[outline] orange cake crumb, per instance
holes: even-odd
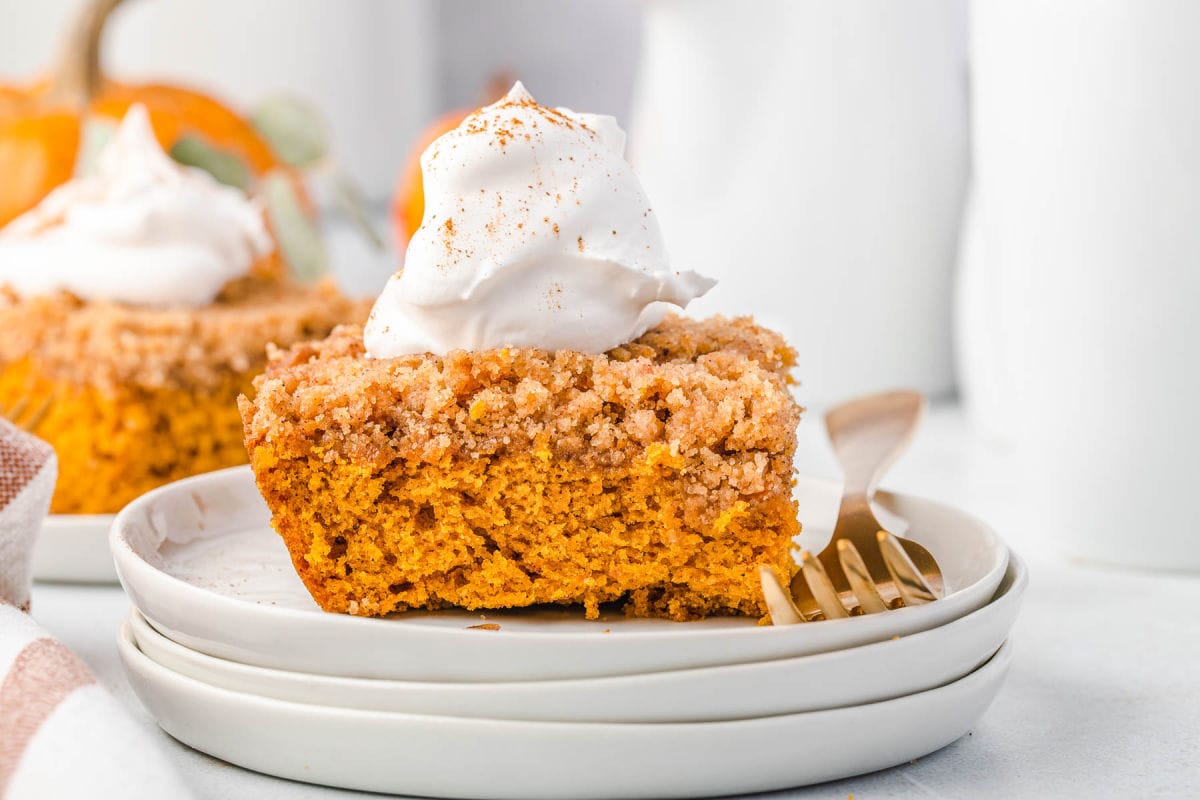
[[[341,327],[325,340],[275,351],[253,399],[240,398],[245,437],[256,479],[301,578],[322,609],[371,616],[417,608],[503,608],[545,603],[582,604],[589,619],[598,617],[600,603],[623,601],[626,614],[683,620],[718,614],[765,615],[757,573],[760,563],[789,573],[792,538],[800,531],[792,491],[795,432],[801,410],[786,388],[794,354],[781,337],[746,320],[671,318],[636,341],[600,355],[530,349],[505,349],[383,359],[365,357],[359,327]]]
[[[51,506],[54,513],[109,513],[152,488],[173,480],[246,461],[236,397],[252,389],[252,378],[265,366],[267,343],[289,344],[328,333],[337,323],[365,320],[370,304],[346,299],[328,283],[306,287],[271,277],[236,281],[214,304],[198,309],[159,309],[81,300],[69,294],[24,298],[0,288],[0,408],[24,408],[34,433],[56,446],[60,474]]]

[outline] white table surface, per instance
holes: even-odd
[[[1043,529],[1023,502],[1022,482],[1002,450],[974,438],[957,407],[934,407],[911,450],[894,468],[884,486],[956,504],[990,522],[1030,564],[1032,576],[1025,606],[1013,634],[1017,650],[1011,674],[995,703],[971,733],[941,751],[898,768],[836,782],[759,796],[783,798],[1007,798],[1200,797],[1200,576],[1141,573],[1075,563],[1055,554],[1053,531]],[[126,682],[115,651],[115,634],[130,605],[120,588],[38,584],[33,592],[33,616],[81,656],[156,739],[200,797],[226,800],[373,796],[284,781],[243,770],[186,748],[159,731]],[[805,474],[837,476],[815,415],[802,424],[801,463]]]

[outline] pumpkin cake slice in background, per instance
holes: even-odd
[[[258,205],[236,189],[217,182],[208,172],[180,165],[165,154],[154,137],[145,108],[133,106],[100,157],[94,174],[70,180],[0,231],[0,407],[57,448],[60,475],[51,508],[54,513],[107,513],[157,485],[201,472],[246,462],[235,401],[265,364],[268,344],[286,345],[330,332],[337,324],[365,319],[367,305],[343,297],[330,282],[303,284],[294,280],[280,261]]]
[[[668,315],[711,288],[711,280],[668,264],[654,214],[623,154],[624,136],[612,118],[541,107],[518,83],[504,99],[469,116],[430,146],[422,157],[424,220],[408,246],[404,269],[390,279],[365,326],[344,326],[326,339],[275,353],[253,396],[240,399],[246,442],[257,483],[300,577],[323,610],[373,616],[419,608],[512,608],[544,603],[577,604],[593,619],[604,602],[623,602],[627,614],[685,620],[717,614],[764,615],[757,566],[767,565],[790,578],[792,539],[800,530],[791,486],[799,409],[787,387],[795,354],[782,338],[747,319],[695,321]]]

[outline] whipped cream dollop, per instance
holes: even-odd
[[[600,353],[634,339],[659,322],[668,308],[682,307],[711,288],[715,282],[693,272],[670,269],[657,220],[634,171],[623,157],[625,135],[612,117],[541,107],[518,82],[503,99],[472,114],[456,129],[436,140],[421,156],[425,198],[424,220],[409,244],[403,269],[391,278],[377,302],[363,334],[368,354],[379,358],[426,352],[440,354],[457,349],[481,350],[510,346]]]
[[[274,249],[259,207],[239,190],[220,183],[205,171],[176,163],[159,147],[144,106],[134,105],[100,155],[95,174],[74,178],[53,191],[38,205],[0,230],[0,286],[8,284],[20,295],[42,295],[65,289],[85,299],[157,306],[200,306],[211,303],[228,281],[248,274],[253,264]]]

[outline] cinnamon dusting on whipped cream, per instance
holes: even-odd
[[[459,127],[435,141],[421,158],[427,213],[410,243],[403,270],[392,277],[378,301],[363,336],[371,357],[498,348],[508,346],[600,353],[639,337],[672,307],[682,307],[708,290],[714,282],[693,272],[671,270],[654,213],[635,174],[623,157],[624,135],[613,118],[540,106],[518,82],[503,99],[470,115]]]

